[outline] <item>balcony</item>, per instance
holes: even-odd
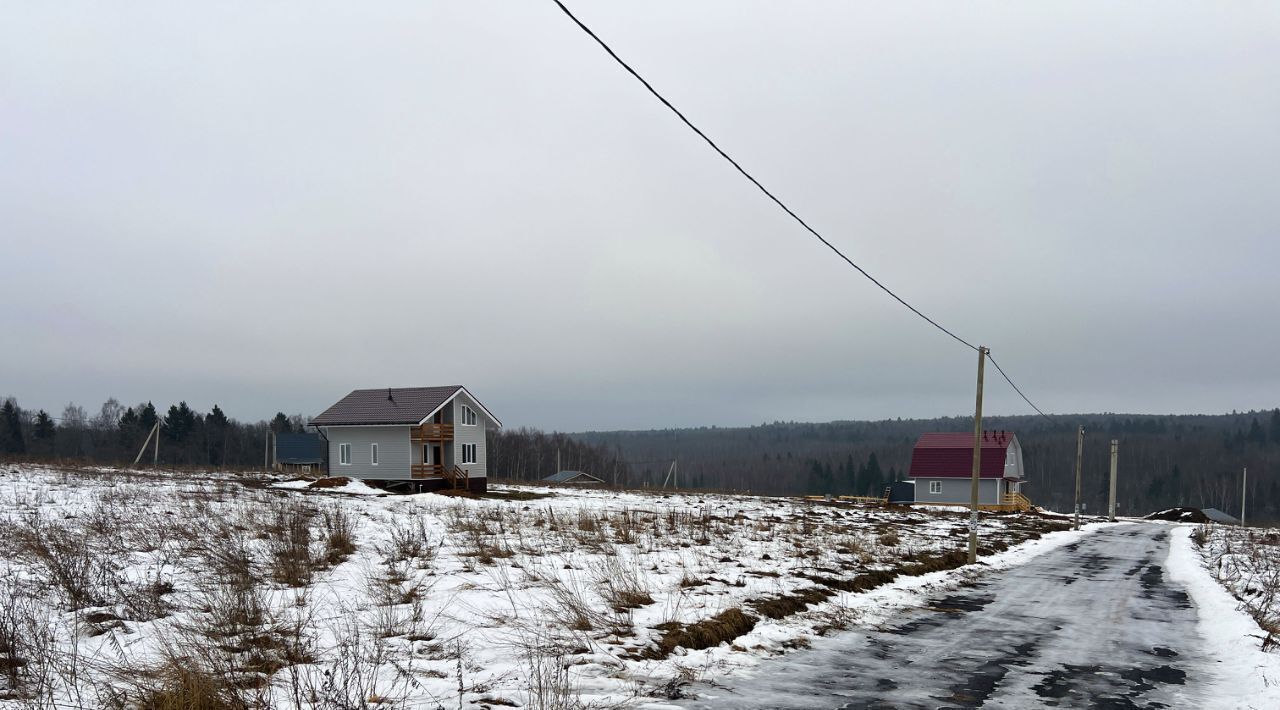
[[[447,424],[427,423],[417,427],[411,428],[411,440],[416,441],[445,441],[454,439],[454,424]]]

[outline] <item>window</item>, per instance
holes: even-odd
[[[462,463],[467,464],[472,464],[477,463],[477,444],[462,444]]]
[[[371,465],[378,466],[379,460],[378,443],[371,443]]]
[[[473,426],[477,425],[477,415],[475,411],[466,405],[461,405],[461,424],[469,426]]]
[[[351,465],[351,445],[348,443],[339,444],[339,453],[340,465]]]
[[[941,481],[929,481],[929,494],[941,494],[942,490],[942,486]]]

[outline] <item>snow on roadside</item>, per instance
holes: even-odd
[[[1170,578],[1186,587],[1197,609],[1199,618],[1198,631],[1205,640],[1208,655],[1221,660],[1219,666],[1210,670],[1214,673],[1212,684],[1215,708],[1271,710],[1280,706],[1280,655],[1261,651],[1261,639],[1266,634],[1251,617],[1240,609],[1239,603],[1211,575],[1191,539],[1194,526],[1178,525],[1172,531],[1172,538],[1166,565]]]

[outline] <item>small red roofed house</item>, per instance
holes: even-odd
[[[915,503],[969,504],[971,500],[971,485],[974,439],[973,433],[924,433],[918,440],[913,451],[909,477],[915,481]],[[979,505],[999,505],[1007,503],[1010,494],[1021,494],[1024,475],[1022,451],[1017,438],[1011,431],[987,431],[982,434],[981,444]]]

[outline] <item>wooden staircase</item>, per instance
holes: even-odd
[[[465,491],[469,490],[469,475],[467,471],[455,465],[451,470],[447,470],[444,477],[450,488],[456,491],[460,490]]]
[[[469,490],[469,473],[457,465],[450,467],[440,464],[413,464],[411,468],[411,477],[415,480],[434,478],[443,478],[448,488],[455,490]]]
[[[1002,504],[1012,509],[1022,512],[1027,512],[1035,508],[1029,498],[1018,492],[1012,492],[1004,494]]]

